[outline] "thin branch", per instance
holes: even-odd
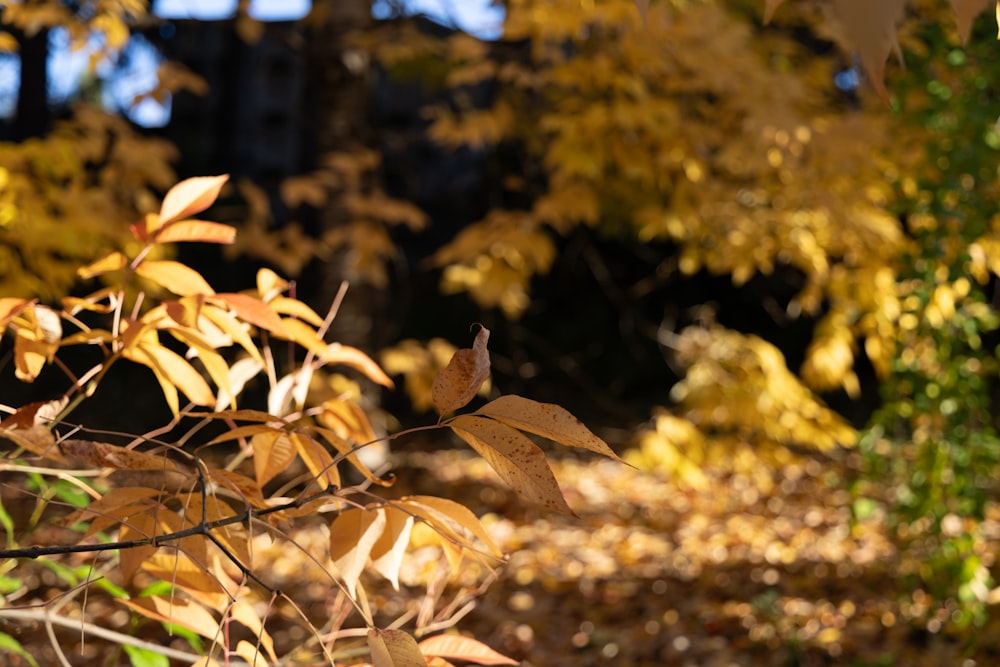
[[[47,627],[58,626],[73,629],[81,628],[89,635],[95,636],[122,645],[129,645],[163,655],[168,658],[192,664],[200,660],[202,656],[166,647],[161,644],[141,640],[129,635],[118,632],[78,619],[74,619],[59,615],[55,615],[43,610],[0,609],[0,618],[18,621],[45,623]],[[250,667],[248,663],[241,661],[230,661],[231,667]],[[58,647],[58,643],[54,641],[54,630],[50,637],[53,641],[53,645]],[[64,661],[66,656],[61,656]],[[68,666],[70,662],[64,662]]]

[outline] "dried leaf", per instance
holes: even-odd
[[[373,546],[370,555],[373,569],[387,579],[396,591],[400,591],[398,579],[404,555],[409,542],[409,538],[413,523],[413,516],[395,507],[390,506],[385,508],[386,522],[385,530]]]
[[[124,349],[123,354],[126,358],[149,367],[160,377],[184,393],[193,403],[204,406],[215,404],[215,395],[207,383],[193,366],[176,353],[162,345],[141,343],[137,347]]]
[[[537,402],[517,395],[507,395],[488,403],[475,412],[476,414],[485,415],[518,429],[544,437],[567,446],[585,449],[601,454],[617,461],[622,462],[606,442],[592,433],[587,427],[568,411],[558,405]]]
[[[250,478],[235,472],[216,468],[208,467],[207,474],[208,478],[220,486],[228,489],[254,508],[263,509],[270,507],[263,496],[260,486]]]
[[[0,437],[9,440],[19,447],[25,450],[54,461],[61,461],[65,460],[60,452],[53,434],[46,426],[37,425],[29,428],[0,428]]]
[[[320,442],[302,434],[293,433],[290,436],[300,457],[305,463],[319,486],[324,489],[340,487],[340,475],[333,458]]]
[[[213,615],[201,605],[195,602],[182,600],[176,596],[166,597],[154,596],[129,599],[119,601],[143,615],[158,621],[183,627],[211,640],[219,636],[220,630],[218,623]]]
[[[350,509],[340,514],[330,525],[330,555],[351,597],[357,597],[357,583],[372,550],[385,528],[387,521],[384,509]]]
[[[165,226],[169,223],[199,213],[212,205],[216,199],[222,187],[228,179],[228,174],[218,176],[189,178],[176,185],[169,190],[163,200],[159,214],[159,227]]]
[[[277,475],[284,471],[295,457],[296,451],[295,445],[287,433],[273,430],[269,432],[254,435],[251,440],[254,453],[254,466],[257,483],[262,487]]]
[[[322,326],[324,321],[314,310],[304,303],[298,300],[278,295],[266,302],[275,312],[301,319],[317,327]]]
[[[153,455],[106,443],[80,439],[68,439],[60,442],[60,447],[65,454],[73,456],[94,467],[104,467],[123,470],[177,471],[176,465],[164,455]]]
[[[950,3],[956,15],[959,34],[961,40],[963,44],[967,44],[970,36],[972,27],[975,20],[988,6],[990,0],[950,0]]]
[[[833,0],[833,8],[838,21],[843,27],[846,35],[858,51],[859,56],[873,86],[881,99],[888,104],[888,93],[884,84],[885,64],[892,51],[900,52],[897,40],[895,27],[902,5],[902,0],[881,0],[875,3],[868,0]]]
[[[229,616],[252,631],[255,637],[259,638],[260,644],[265,650],[272,661],[277,661],[277,657],[274,651],[272,638],[265,628],[262,621],[254,610],[251,604],[242,599],[234,601],[229,611]],[[252,665],[254,660],[248,660]]]
[[[439,414],[443,415],[465,406],[473,398],[490,375],[490,361],[487,347],[490,331],[483,326],[476,336],[472,349],[461,349],[456,352],[446,367],[437,374],[432,385],[432,397]]]
[[[372,661],[374,667],[427,667],[427,662],[413,637],[401,630],[384,630],[373,628],[368,631],[368,643]]]
[[[520,663],[495,651],[486,645],[474,639],[455,634],[439,635],[422,640],[418,645],[424,655],[430,657],[440,657],[466,661],[481,665],[516,665]]]
[[[171,260],[148,260],[139,264],[135,270],[138,275],[151,281],[180,296],[203,295],[209,296],[215,294],[214,290],[198,272],[182,263]]]
[[[784,0],[765,0],[765,6],[763,22],[766,24],[770,22],[773,17],[775,10],[781,5]]]
[[[503,556],[503,552],[498,548],[473,512],[465,506],[454,501],[438,497],[422,496],[406,496],[400,500],[404,506],[418,516],[428,521],[434,528],[439,530],[443,527],[449,527],[449,523],[453,522],[481,541],[486,548],[499,558]]]
[[[566,502],[542,451],[524,435],[510,427],[488,418],[462,415],[447,423],[460,437],[482,456],[508,485],[525,498],[553,510],[573,514]]]
[[[20,407],[12,414],[0,421],[0,429],[29,429],[34,426],[48,424],[64,409],[68,402],[68,397],[46,401],[33,402]]]

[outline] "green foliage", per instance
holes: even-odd
[[[996,472],[1000,457],[1000,438],[996,433],[991,385],[999,366],[989,343],[1000,322],[986,292],[996,267],[994,246],[999,230],[995,213],[998,190],[995,167],[998,156],[995,123],[1000,110],[988,84],[1000,75],[995,63],[995,45],[976,38],[965,48],[957,48],[938,26],[924,24],[917,34],[925,47],[911,56],[907,73],[897,78],[897,110],[902,123],[899,141],[925,148],[921,160],[897,178],[898,210],[915,242],[904,260],[900,280],[899,337],[889,375],[882,384],[883,405],[861,443],[867,460],[866,481],[862,488],[888,497],[902,545],[928,559],[916,572],[918,580],[942,603],[953,599],[960,604],[955,620],[961,627],[983,619],[992,577],[982,560],[980,529],[997,490]]]

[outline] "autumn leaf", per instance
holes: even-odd
[[[356,348],[338,343],[332,343],[326,347],[320,355],[320,359],[327,364],[343,364],[351,367],[359,371],[374,382],[391,389],[394,387],[394,383],[377,364],[367,354]]]
[[[372,628],[368,632],[368,644],[371,655],[373,667],[427,667],[427,661],[412,636],[402,630],[384,630]]]
[[[506,425],[484,417],[461,415],[447,422],[454,432],[480,454],[509,486],[526,499],[553,510],[573,514],[565,500],[543,452],[522,433]]]
[[[136,274],[151,281],[172,292],[181,296],[204,295],[209,296],[215,294],[214,290],[198,272],[182,263],[171,260],[148,260],[139,264],[135,270]]]
[[[226,244],[231,244],[235,241],[236,229],[230,225],[200,220],[185,220],[166,224],[155,233],[154,240],[158,243],[181,242],[196,242]]]
[[[73,456],[94,467],[104,467],[122,470],[142,470],[177,471],[175,464],[164,455],[153,455],[106,443],[80,439],[66,439],[60,443],[60,447],[64,453]]]
[[[65,460],[60,452],[53,434],[49,429],[41,425],[37,425],[27,428],[0,428],[0,437],[8,440],[24,450],[54,461],[61,461]]]
[[[448,365],[437,374],[432,385],[432,397],[439,414],[444,415],[467,405],[490,375],[490,361],[487,346],[490,334],[490,330],[482,326],[476,336],[472,349],[465,348],[457,351],[452,357]]]
[[[375,509],[350,509],[339,515],[330,526],[330,555],[350,595],[356,598],[358,581],[372,550],[385,529],[387,523],[386,512],[381,508]]]
[[[474,639],[455,634],[445,634],[435,636],[422,640],[418,645],[421,651],[425,656],[446,658],[465,661],[481,665],[518,665],[519,662],[503,655]]]
[[[617,461],[622,462],[606,442],[592,433],[586,426],[570,413],[559,405],[538,402],[516,395],[507,395],[499,398],[478,409],[475,414],[487,416],[515,428],[544,437],[567,446],[585,449],[601,454]]]
[[[86,280],[106,273],[124,269],[127,265],[128,261],[124,254],[117,252],[113,252],[98,260],[78,269],[77,274],[80,278]]]
[[[294,443],[300,457],[306,464],[320,488],[326,489],[340,486],[340,476],[335,461],[329,453],[320,442],[301,434],[294,433],[289,436]]]
[[[164,227],[169,223],[198,213],[208,208],[216,199],[222,187],[228,179],[228,174],[218,176],[189,178],[177,184],[169,190],[163,200],[159,214],[159,226]]]
[[[267,303],[251,295],[236,293],[219,293],[211,301],[226,305],[243,321],[262,329],[275,333],[286,335],[282,319]]]
[[[254,453],[254,466],[257,483],[262,487],[277,475],[285,470],[295,457],[296,447],[287,433],[277,430],[271,430],[252,435],[251,442]]]
[[[385,530],[372,547],[370,555],[372,569],[387,579],[396,591],[400,591],[398,579],[403,557],[409,542],[410,533],[413,525],[413,517],[399,508],[389,506],[385,508],[386,523]]]
[[[452,500],[438,497],[421,495],[403,497],[400,501],[406,509],[429,523],[435,530],[457,536],[452,530],[451,524],[457,525],[481,541],[484,546],[497,558],[503,557],[503,552],[498,548],[484,528],[481,522],[469,508]]]
[[[213,615],[201,605],[192,601],[185,601],[175,596],[166,597],[160,596],[150,596],[119,601],[125,605],[145,616],[160,622],[181,626],[211,640],[216,638],[220,631],[219,624]]]

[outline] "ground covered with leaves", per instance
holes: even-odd
[[[995,619],[982,629],[948,630],[951,609],[934,605],[927,594],[910,592],[907,574],[914,567],[913,557],[899,554],[886,534],[885,523],[878,511],[863,522],[852,522],[852,496],[843,489],[843,479],[815,460],[787,466],[767,493],[741,476],[719,478],[710,490],[695,492],[678,487],[671,479],[609,462],[560,461],[554,466],[578,518],[535,511],[494,483],[486,464],[469,457],[443,453],[416,457],[420,490],[458,488],[472,508],[484,513],[498,543],[512,556],[475,611],[457,626],[529,665],[697,665],[702,667],[740,665],[995,665],[1000,651]],[[993,534],[1000,539],[1000,523],[993,519]],[[994,554],[999,542],[985,548]]]

